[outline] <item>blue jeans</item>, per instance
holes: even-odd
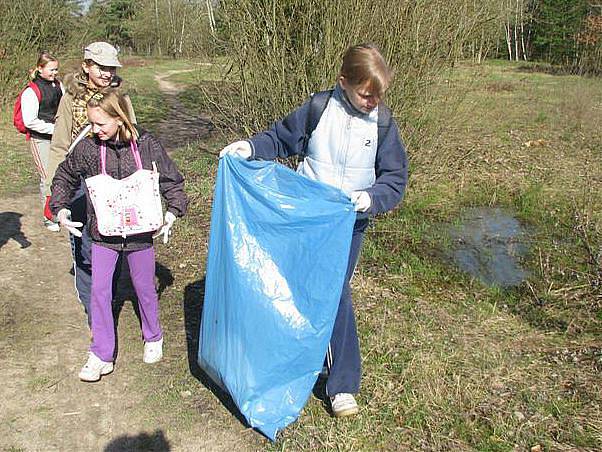
[[[87,227],[87,202],[84,187],[83,181],[72,199],[70,207],[72,220],[81,222],[85,225],[81,228],[82,238],[70,234],[71,249],[74,263],[74,271],[75,287],[79,301],[83,306],[89,317],[90,310],[90,303],[92,279],[91,272],[91,248],[92,240]]]
[[[92,282],[91,250],[92,244],[92,239],[87,226],[87,201],[84,183],[83,179],[81,185],[72,199],[70,207],[71,213],[71,219],[85,224],[81,229],[82,237],[77,237],[71,234],[69,235],[73,260],[74,278],[74,283],[78,299],[83,306],[88,317],[88,324],[91,325],[90,314],[90,306]],[[113,287],[117,287],[117,281],[120,277],[121,273],[121,265],[117,265],[113,277]]]

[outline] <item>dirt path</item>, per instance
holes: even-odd
[[[190,142],[201,139],[213,130],[213,124],[205,118],[189,114],[184,106],[177,96],[182,88],[176,84],[168,80],[169,77],[175,74],[194,71],[194,69],[187,70],[174,70],[155,75],[155,78],[161,90],[170,109],[170,113],[167,119],[159,123],[155,129],[156,134],[161,140],[166,149],[170,151],[185,145]]]
[[[117,397],[116,387],[112,385],[82,385],[75,376],[84,359],[89,335],[84,313],[76,300],[70,270],[71,262],[69,244],[65,233],[51,233],[42,227],[37,195],[32,194],[0,201],[0,212],[8,221],[2,221],[2,246],[0,250],[0,281],[1,305],[3,315],[0,336],[0,350],[2,365],[0,384],[3,402],[2,419],[0,423],[0,444],[7,448],[12,447],[16,450],[76,450],[80,447],[93,449],[100,439],[114,428],[114,416],[108,416],[107,402]],[[75,425],[93,426],[82,430],[64,427]]]
[[[77,374],[84,362],[89,341],[89,332],[84,311],[77,302],[70,273],[71,255],[66,232],[52,233],[42,227],[38,195],[30,193],[0,200],[0,395],[0,450],[29,451],[231,450],[258,449],[257,435],[246,430],[200,382],[189,374],[186,353],[186,331],[165,331],[167,342],[164,361],[150,367],[142,362],[142,347],[137,319],[130,302],[125,304],[119,317],[119,356],[114,373],[98,383],[88,384],[79,381]],[[154,388],[164,388],[167,382],[180,378],[184,403],[201,407],[180,426],[177,400],[170,412],[156,412],[153,408]],[[211,128],[204,119],[192,118],[186,127],[179,123],[184,112],[169,84],[163,79],[162,84],[173,113],[162,127],[178,123],[180,128],[197,127],[197,133],[206,133]],[[167,148],[185,137],[182,132]],[[201,122],[205,128],[198,132]],[[174,294],[181,299],[184,294]]]

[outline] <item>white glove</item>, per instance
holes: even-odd
[[[83,222],[77,222],[71,221],[71,210],[64,208],[59,211],[57,215],[57,219],[60,225],[65,228],[72,234],[77,237],[82,237],[82,232],[78,228],[83,226]]]
[[[167,211],[164,218],[164,224],[157,234],[153,235],[153,239],[163,235],[163,243],[167,245],[169,238],[170,233],[171,235],[171,229],[177,217],[171,212]]]
[[[371,200],[370,196],[367,192],[363,191],[353,191],[350,196],[351,201],[354,205],[354,210],[357,212],[367,212],[371,205]]]
[[[251,145],[248,141],[243,140],[232,143],[223,148],[218,157],[221,158],[228,154],[237,157],[244,159],[250,158],[252,154],[252,150]]]

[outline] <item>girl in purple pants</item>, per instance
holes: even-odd
[[[94,95],[87,103],[87,113],[93,135],[79,141],[58,168],[52,182],[50,208],[60,224],[78,237],[82,223],[71,220],[70,201],[81,180],[87,181],[101,173],[119,181],[141,170],[157,170],[159,174],[159,191],[165,201],[167,208],[162,226],[158,221],[159,234],[166,244],[175,219],[184,215],[188,202],[184,189],[184,179],[158,140],[148,133],[134,126],[128,112],[126,97],[114,88]],[[144,348],[143,360],[147,363],[155,363],[162,358],[163,335],[160,324],[158,298],[154,283],[155,259],[153,244],[153,231],[118,235],[102,235],[98,224],[106,221],[106,213],[95,211],[89,189],[86,189],[87,225],[93,242],[91,252],[92,282],[90,312],[92,338],[87,361],[78,376],[84,381],[98,381],[101,377],[113,371],[115,348],[115,334],[111,303],[112,297],[112,278],[117,260],[121,253],[128,261],[131,277],[139,302]],[[141,211],[134,214],[127,210],[119,212],[122,224],[142,221],[147,212]]]

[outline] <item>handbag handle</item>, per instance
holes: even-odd
[[[139,170],[143,169],[141,161],[140,153],[139,153],[137,144],[135,140],[130,140],[130,148],[134,158],[137,169]],[[101,174],[107,175],[106,170],[106,145],[105,141],[102,141],[100,147],[100,156],[101,170]]]

